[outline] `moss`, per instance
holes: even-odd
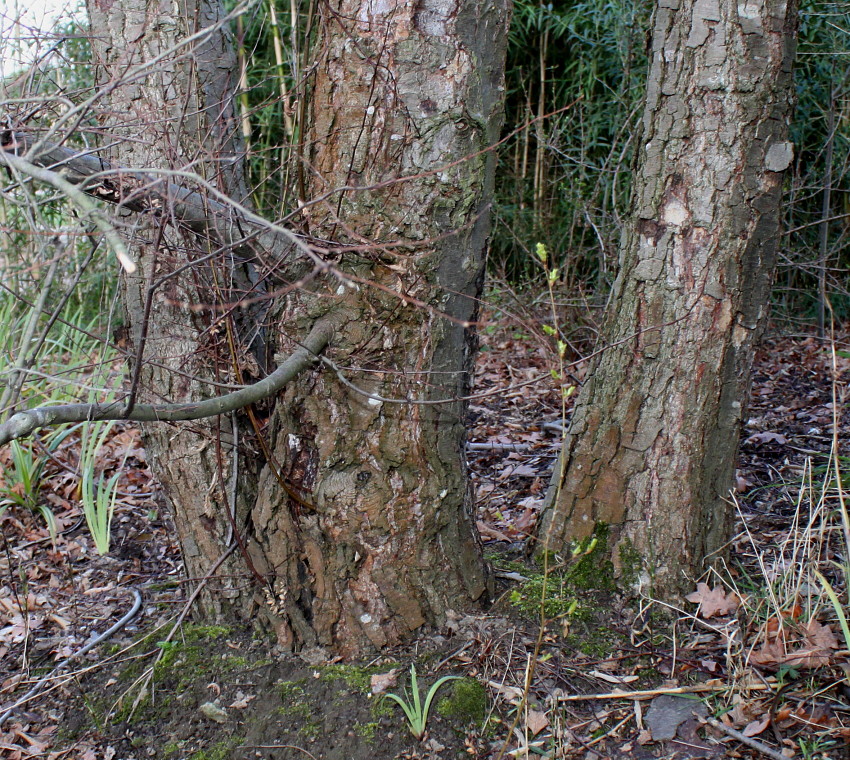
[[[525,614],[538,616],[545,591],[544,615],[551,620],[567,619],[571,621],[592,620],[598,604],[584,604],[583,599],[591,592],[610,592],[616,589],[613,564],[608,556],[609,527],[600,521],[596,526],[592,535],[573,545],[570,558],[564,563],[550,553],[547,562],[539,558],[539,569],[534,571],[517,562],[502,563],[509,569],[525,576],[527,580],[508,595],[510,603]],[[547,577],[544,571],[546,567],[550,569]]]
[[[442,716],[465,724],[472,723],[483,723],[487,712],[487,696],[485,687],[476,679],[467,677],[454,681],[451,695],[440,700],[437,706],[437,712]]]
[[[619,550],[622,585],[627,588],[634,589],[637,585],[644,569],[641,555],[634,547],[629,539],[625,538],[622,542]]]
[[[310,703],[307,693],[303,686],[305,679],[300,679],[295,681],[285,681],[278,685],[278,693],[283,704],[277,709],[278,713],[289,718],[295,718],[306,722],[314,715],[314,708]]]
[[[298,699],[305,699],[306,693],[304,686],[307,682],[307,678],[301,678],[290,681],[282,681],[277,684],[277,690],[280,697],[283,701]]]
[[[163,758],[169,758],[179,753],[181,749],[181,744],[174,741],[172,741],[165,744],[162,749],[161,754]]]
[[[572,646],[585,655],[592,658],[601,660],[605,659],[618,649],[616,637],[599,629],[588,629],[579,634],[571,634],[565,638],[565,642],[568,646]]]
[[[173,641],[155,643],[163,651],[154,666],[152,679],[158,696],[153,704],[147,696],[135,706],[135,694],[124,700],[116,716],[116,720],[151,721],[167,713],[177,694],[188,692],[199,679],[216,677],[247,668],[250,663],[246,657],[226,652],[224,656],[211,656],[214,644],[232,633],[232,628],[220,625],[185,625]],[[120,673],[119,679],[134,681],[150,666],[150,660],[140,660]],[[134,651],[149,651],[152,641],[152,634],[148,633],[141,637],[133,646]]]
[[[321,725],[315,718],[320,712],[311,701],[307,691],[304,687],[308,680],[303,678],[298,680],[280,682],[276,688],[283,704],[274,711],[287,719],[287,723],[293,726],[302,737],[309,739],[316,739],[321,733]]]
[[[394,712],[393,706],[394,702],[386,698],[386,697],[383,693],[371,702],[371,713],[374,718],[378,719],[391,716]]]
[[[322,667],[320,676],[325,680],[341,680],[350,688],[365,694],[371,693],[371,676],[386,671],[388,666],[382,665],[368,667],[349,664],[336,663]]]
[[[233,749],[241,743],[242,739],[237,737],[230,737],[229,739],[220,741],[205,749],[196,752],[189,756],[189,760],[225,760],[231,754]]]
[[[371,742],[377,734],[380,724],[374,721],[372,722],[355,724],[354,729],[356,734],[366,740]]]
[[[508,596],[510,604],[528,616],[538,616],[543,602],[545,616],[551,619],[564,617],[569,615],[576,600],[569,587],[565,584],[562,576],[551,572],[547,578],[543,573],[528,573],[526,581],[518,588],[513,589]]]
[[[312,720],[308,720],[302,725],[298,729],[300,735],[307,739],[317,739],[322,733],[322,727],[318,721]]]
[[[616,586],[614,579],[614,567],[608,555],[608,548],[610,528],[605,522],[598,522],[594,528],[593,534],[574,545],[572,553],[575,560],[565,572],[564,577],[567,583],[577,589],[586,590],[611,591],[615,590]]]

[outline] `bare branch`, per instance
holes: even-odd
[[[64,194],[79,211],[93,222],[103,234],[125,271],[132,274],[137,268],[130,258],[125,244],[118,232],[96,205],[80,188],[59,173],[38,166],[12,153],[0,150],[0,160],[9,168],[24,175],[50,185]]]
[[[186,172],[155,172],[174,175],[201,185],[207,192],[203,193],[145,172],[114,166],[90,151],[79,151],[67,147],[35,141],[27,132],[6,130],[0,133],[0,165],[16,168],[29,176],[49,184],[63,192],[78,207],[81,193],[114,204],[131,211],[156,215],[186,228],[199,235],[210,238],[245,261],[255,259],[259,250],[280,264],[297,249],[317,265],[324,265],[293,232],[263,219],[234,201],[222,195],[199,177]],[[97,222],[97,214],[89,207],[86,211]],[[295,265],[303,270],[304,262]]]
[[[328,319],[316,323],[301,345],[271,374],[254,384],[228,394],[198,402],[154,405],[148,404],[136,404],[128,416],[125,412],[125,405],[119,401],[103,404],[71,404],[40,408],[17,413],[0,426],[0,445],[31,435],[37,428],[91,420],[129,420],[145,422],[194,420],[224,414],[244,407],[274,395],[312,363],[331,340],[335,325]]]

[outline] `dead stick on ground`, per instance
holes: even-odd
[[[704,718],[706,723],[751,748],[775,760],[788,760],[787,756],[763,743],[751,738],[713,718]]]
[[[727,684],[720,685],[703,684],[693,686],[655,689],[638,691],[622,692],[612,692],[582,695],[568,695],[555,697],[557,702],[592,700],[623,699],[639,700],[648,699],[656,696],[665,695],[687,694],[722,691],[728,688]],[[755,683],[745,688],[749,690],[769,690],[773,687],[769,684]]]

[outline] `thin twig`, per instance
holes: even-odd
[[[701,684],[692,686],[643,690],[627,692],[611,692],[581,695],[567,695],[554,697],[556,702],[565,702],[591,700],[623,699],[638,700],[650,699],[656,696],[665,695],[700,693],[724,691],[729,687],[725,684]],[[773,688],[768,684],[755,683],[747,686],[748,690],[770,690]]]
[[[713,718],[708,717],[704,719],[706,723],[751,748],[775,760],[788,760],[788,756],[784,755],[765,744],[757,740],[753,739]]]

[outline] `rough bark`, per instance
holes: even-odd
[[[215,0],[181,0],[170,5],[147,0],[88,1],[101,103],[100,122],[110,135],[104,157],[113,165],[140,169],[190,171],[236,202],[245,202],[240,146],[236,140],[231,96],[236,80],[236,62],[221,5]],[[237,380],[234,366],[249,363],[246,351],[233,356],[228,347],[228,330],[244,343],[262,347],[251,329],[261,315],[235,313],[224,307],[254,293],[252,265],[235,260],[231,248],[220,249],[217,241],[171,223],[180,219],[172,204],[164,204],[161,216],[125,214],[126,232],[136,251],[137,272],[125,276],[122,285],[130,341],[137,354],[130,375],[139,370],[138,403],[194,402],[219,395],[223,383],[228,391]],[[203,577],[229,545],[234,533],[232,518],[239,523],[254,497],[258,466],[248,457],[235,454],[234,441],[239,423],[227,416],[174,425],[152,424],[144,426],[145,442],[154,470],[172,507],[189,576]],[[221,566],[219,582],[210,584],[202,602],[209,616],[246,608],[245,560],[237,551]]]
[[[146,428],[146,443],[174,510],[189,573],[202,575],[226,549],[234,530],[227,516],[235,489],[235,523],[246,547],[225,568],[226,578],[207,599],[207,611],[254,615],[259,600],[284,646],[327,647],[349,655],[395,643],[425,623],[441,623],[447,611],[481,597],[487,583],[476,538],[465,463],[464,402],[475,345],[472,331],[482,279],[495,160],[490,148],[498,139],[508,15],[508,0],[427,0],[417,4],[395,0],[337,0],[319,3],[310,124],[303,160],[308,178],[303,229],[335,252],[336,271],[274,301],[267,319],[260,313],[229,326],[217,305],[235,302],[260,278],[282,289],[293,277],[278,261],[231,261],[223,256],[185,267],[211,251],[194,227],[181,235],[155,227],[135,236],[156,244],[142,247],[137,273],[126,278],[125,295],[133,345],[144,346],[141,401],[187,402],[218,394],[210,382],[234,382],[233,363],[252,364],[245,356],[229,357],[223,336],[232,328],[244,344],[251,343],[260,374],[274,353],[290,354],[319,319],[336,325],[330,356],[350,381],[378,395],[448,403],[431,405],[380,403],[350,389],[335,370],[313,371],[286,388],[270,415],[266,463],[258,474],[259,452],[247,450],[243,424],[238,456],[231,451],[230,422]],[[214,0],[185,3],[171,15],[151,0],[90,1],[93,26],[103,31],[96,45],[112,110],[107,126],[122,139],[111,157],[124,166],[190,168],[239,202],[243,200],[229,95],[233,60]],[[148,284],[174,272],[155,293],[147,318]],[[201,27],[211,30],[201,41],[186,42]],[[261,323],[269,329],[260,335],[246,330]],[[253,578],[245,581],[246,558]],[[139,72],[140,61],[156,62]]]
[[[660,0],[653,18],[651,63],[634,180],[631,217],[621,244],[621,261],[601,339],[606,349],[596,361],[581,392],[553,478],[539,532],[540,544],[557,550],[606,526],[612,562],[624,585],[639,585],[672,596],[703,570],[703,560],[723,545],[729,523],[728,497],[747,396],[754,348],[766,319],[778,229],[781,183],[793,153],[786,132],[792,104],[792,63],[797,25],[794,0]]]
[[[330,356],[361,387],[386,398],[451,399],[466,394],[474,349],[473,335],[465,323],[475,319],[482,278],[494,168],[493,152],[482,152],[498,140],[508,13],[506,0],[429,0],[417,4],[400,0],[335,0],[320,3],[307,155],[310,201],[305,218],[311,236],[367,249],[343,254],[339,268],[354,278],[347,287],[334,282],[334,297],[293,297],[279,307],[278,320],[304,324],[326,310],[346,309],[347,319],[335,336]],[[276,412],[274,454],[284,471],[307,494],[311,509],[289,500],[269,471],[264,472],[253,526],[261,549],[255,563],[276,575],[278,634],[282,642],[332,647],[350,653],[394,643],[425,623],[441,623],[447,610],[482,596],[486,581],[477,544],[465,463],[464,402],[435,405],[391,405],[352,392],[334,373],[325,372],[288,388]]]

